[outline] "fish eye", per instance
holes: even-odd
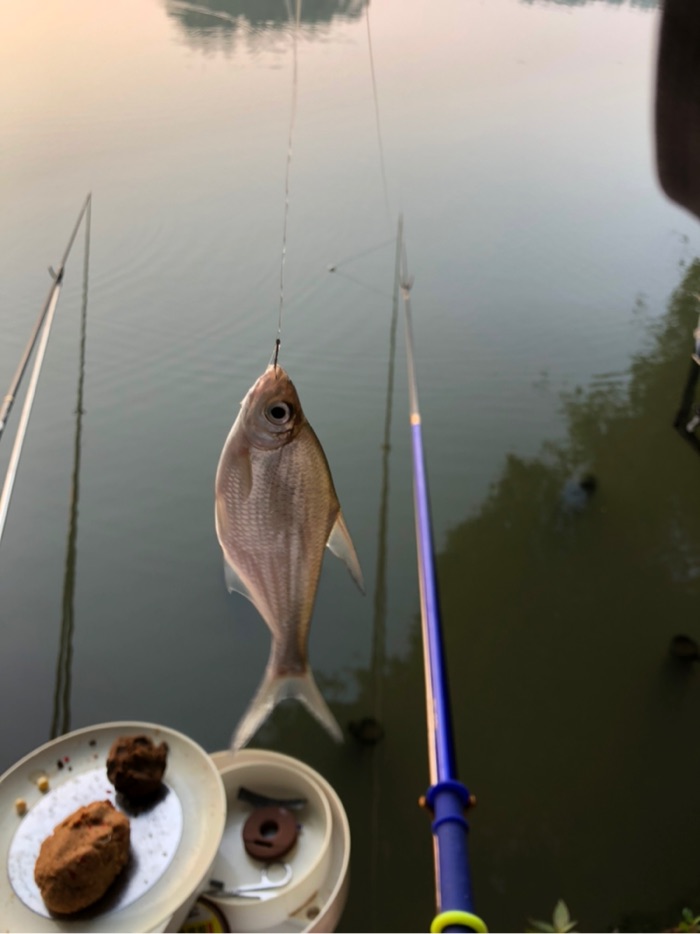
[[[273,424],[279,425],[283,425],[290,421],[294,413],[293,408],[290,404],[280,401],[272,404],[265,411],[266,418]]]

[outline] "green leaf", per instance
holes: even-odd
[[[694,932],[700,930],[700,916],[694,916],[692,910],[688,908],[684,908],[681,913],[681,919],[677,926],[677,930],[684,932]]]
[[[529,919],[529,923],[532,929],[536,932],[545,932],[545,934],[555,934],[555,929],[550,923]]]
[[[576,923],[571,921],[570,912],[565,902],[560,899],[556,905],[553,914],[553,927],[556,932],[567,932],[571,930]]]

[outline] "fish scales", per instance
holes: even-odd
[[[226,483],[223,492],[226,508],[220,520],[224,553],[256,598],[254,603],[273,633],[273,650],[280,660],[285,659],[291,670],[301,671],[306,667],[304,649],[322,563],[323,551],[340,507],[318,442],[307,423],[300,432],[294,447],[287,445],[272,451],[251,451],[249,455],[252,481],[250,490],[243,490],[239,472],[225,468]]]

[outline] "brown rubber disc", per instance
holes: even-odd
[[[243,829],[243,838],[245,849],[251,857],[265,861],[275,861],[290,851],[296,841],[298,834],[297,821],[294,815],[288,810],[279,806],[267,806],[260,808],[256,808],[247,819]]]

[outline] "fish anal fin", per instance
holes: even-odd
[[[365,593],[364,582],[361,568],[349,533],[344,521],[341,510],[339,511],[328,540],[327,546],[333,554],[344,562],[356,584],[363,594]]]
[[[249,589],[240,576],[224,557],[224,574],[226,586],[229,593],[236,592],[253,602]]]

